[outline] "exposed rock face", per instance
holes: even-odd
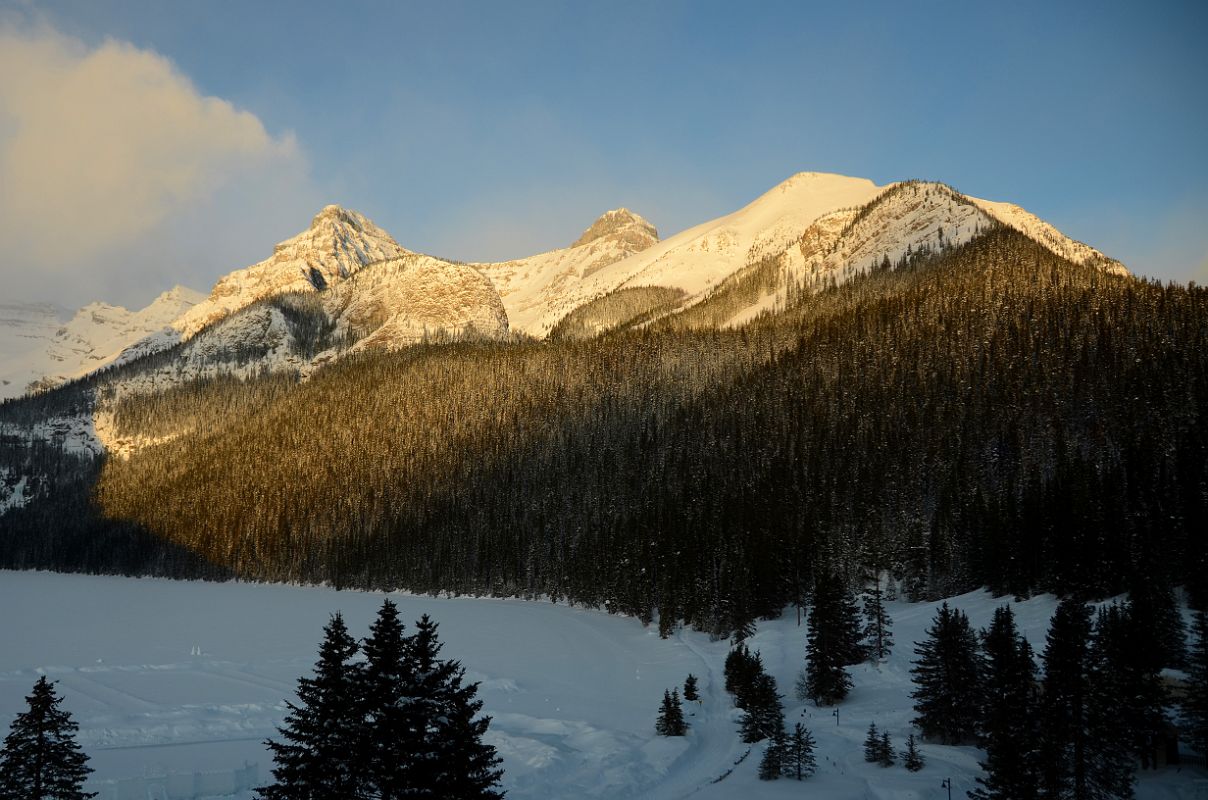
[[[258,300],[285,293],[317,291],[332,286],[354,274],[368,264],[409,254],[392,237],[361,214],[330,204],[317,214],[306,231],[277,245],[271,257],[257,264],[228,274],[216,283],[209,297],[179,320],[176,326],[185,339],[196,334],[199,330],[225,316]]]
[[[477,334],[497,339],[508,333],[508,317],[501,299],[488,278],[475,268],[420,255],[410,255],[373,265],[324,295],[324,306],[340,330],[354,332],[364,336],[357,344],[357,349],[375,347],[391,349],[410,345],[439,332],[455,335]]]
[[[631,252],[638,252],[658,242],[658,233],[655,227],[642,217],[624,208],[604,212],[570,247],[580,247],[602,239],[608,239],[620,245]]]

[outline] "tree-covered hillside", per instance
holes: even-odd
[[[1,517],[0,564],[136,571],[100,554],[90,563],[68,560],[55,513],[72,515],[71,529],[129,524],[167,551],[201,555],[212,570],[250,578],[563,598],[722,632],[802,598],[820,567],[856,576],[868,568],[888,568],[911,596],[937,596],[983,584],[1020,595],[1048,589],[1098,596],[1126,588],[1137,575],[1177,585],[1208,573],[1202,524],[1208,513],[1208,291],[1143,281],[1069,263],[1012,230],[996,229],[961,247],[923,256],[815,293],[793,293],[791,308],[736,330],[632,329],[582,341],[433,344],[349,357],[296,384],[267,376],[225,391],[213,381],[119,404],[114,414],[124,427],[188,433],[103,466],[91,503],[44,501]]]

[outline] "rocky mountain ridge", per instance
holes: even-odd
[[[409,251],[362,214],[330,204],[319,212],[306,230],[276,245],[270,258],[222,277],[205,298],[178,286],[138,313],[100,303],[87,306],[57,332],[38,359],[6,358],[3,391],[8,396],[80,376],[103,366],[124,364],[201,337],[180,353],[178,363],[149,370],[154,386],[227,371],[251,374],[259,369],[308,371],[356,348],[405,346],[432,335],[504,336],[514,332],[544,339],[566,315],[619,291],[648,292],[642,297],[674,298],[654,316],[674,314],[695,306],[759,268],[761,290],[708,320],[710,325],[735,326],[782,306],[793,289],[843,281],[886,260],[895,262],[907,254],[960,245],[998,223],[1015,228],[1060,256],[1114,272],[1126,272],[1121,264],[1066,236],[1018,206],[968,197],[942,184],[912,181],[881,186],[862,178],[811,172],[792,176],[740,210],[660,240],[655,226],[624,207],[601,214],[569,247],[507,262],[462,264]],[[627,319],[596,315],[590,329],[601,332]],[[311,295],[317,302],[290,301],[273,306],[273,299]],[[629,301],[616,308],[646,309]],[[310,320],[298,328],[298,313]]]

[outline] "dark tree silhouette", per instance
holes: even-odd
[[[686,734],[688,727],[683,716],[678,694],[665,690],[656,725],[656,732],[662,736],[682,736]]]
[[[87,765],[88,758],[80,749],[74,737],[78,727],[69,714],[59,707],[63,699],[56,695],[53,685],[43,676],[38,679],[31,694],[26,697],[27,709],[16,716],[0,752],[0,797],[4,800],[84,800],[96,795],[82,791],[83,782],[92,771]]]
[[[360,649],[349,633],[341,615],[336,613],[325,628],[313,677],[299,678],[297,692],[298,704],[287,701],[288,712],[279,731],[280,739],[265,742],[275,761],[273,772],[275,783],[259,790],[264,800],[334,800],[363,797],[365,779],[361,764],[357,761],[364,724],[360,668],[351,661]]]
[[[984,681],[984,704],[981,722],[981,738],[987,759],[981,764],[987,775],[978,778],[979,787],[969,794],[978,800],[1034,800],[1038,795],[1038,742],[1036,672],[1031,647],[1017,629],[1011,607],[1005,604],[996,609],[990,626],[981,636],[985,658]]]
[[[914,720],[924,737],[948,744],[960,744],[974,739],[977,729],[978,717],[982,704],[982,679],[977,638],[965,614],[958,609],[951,609],[946,602],[941,605],[924,642],[916,643],[915,652],[918,657],[912,669],[916,687],[911,696],[915,701],[914,708],[918,716]]]

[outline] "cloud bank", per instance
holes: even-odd
[[[205,262],[238,257],[234,252],[252,231],[232,231],[226,242],[199,254],[178,252],[173,243],[181,238],[181,228],[236,225],[259,211],[239,205],[268,206],[284,195],[283,206],[310,205],[306,162],[291,134],[273,137],[255,115],[219,98],[205,96],[163,56],[114,40],[92,47],[45,26],[0,28],[0,266],[12,297],[47,297],[71,304],[97,298],[139,303],[176,282],[206,283],[211,276],[244,264]],[[145,285],[175,270],[182,271],[164,285]],[[258,248],[266,255],[273,241],[261,241]],[[308,216],[299,208],[297,223],[304,224]],[[272,227],[271,214],[261,227]]]

